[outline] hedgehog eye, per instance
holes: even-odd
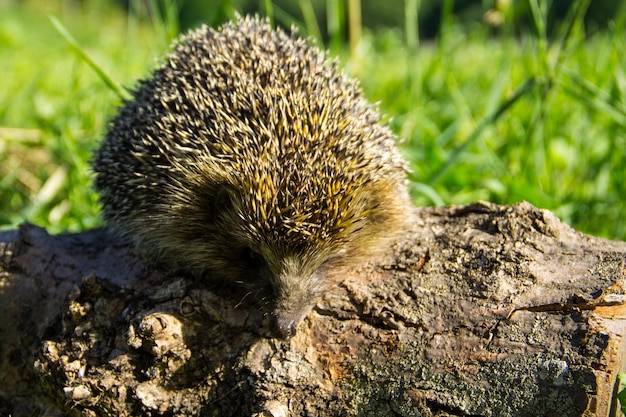
[[[224,210],[229,208],[233,206],[233,203],[231,195],[226,187],[220,187],[217,191],[214,198],[214,205],[215,209],[220,210]]]
[[[246,248],[244,251],[244,259],[250,263],[254,265],[258,265],[259,266],[263,264],[264,260],[261,254],[257,252],[250,248]]]

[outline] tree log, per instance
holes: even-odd
[[[614,398],[618,387],[617,374],[626,367],[624,335],[626,331],[626,244],[587,236],[566,226],[548,212],[523,203],[508,208],[482,202],[463,207],[416,209],[415,227],[383,258],[352,272],[341,285],[325,294],[289,342],[272,338],[264,301],[229,287],[217,287],[176,272],[156,270],[134,257],[129,249],[102,230],[53,236],[30,224],[0,235],[0,415],[160,416],[608,416],[620,413]]]

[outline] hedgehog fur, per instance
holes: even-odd
[[[133,90],[131,100],[126,101],[110,122],[105,139],[92,160],[105,221],[120,235],[132,241],[141,253],[163,264],[186,271],[203,278],[272,288],[272,311],[277,334],[285,339],[292,336],[319,296],[342,279],[349,268],[370,260],[372,255],[385,249],[407,224],[410,204],[406,184],[406,166],[396,147],[394,134],[383,124],[376,108],[366,102],[357,83],[345,76],[325,54],[292,33],[272,29],[267,21],[254,17],[240,18],[215,30],[203,26],[178,39],[166,60]]]

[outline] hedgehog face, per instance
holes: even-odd
[[[291,256],[281,260],[279,272],[273,276],[273,287],[279,289],[275,303],[275,307],[273,311],[273,321],[274,331],[282,338],[287,339],[293,336],[299,323],[306,317],[316,300],[327,288],[328,280],[325,274],[325,269],[322,265],[314,266],[322,260],[308,257]]]
[[[284,208],[296,205],[278,206],[271,201],[257,201],[252,204],[248,189],[240,189],[237,194],[231,187],[229,193],[221,192],[218,199],[220,208],[214,218],[227,227],[221,229],[230,231],[231,235],[229,239],[218,239],[222,242],[229,241],[233,246],[222,255],[232,257],[224,264],[240,266],[237,271],[231,270],[233,274],[240,275],[234,279],[257,287],[270,286],[272,295],[274,327],[276,334],[283,338],[288,338],[293,335],[298,324],[302,321],[321,294],[327,290],[332,276],[337,273],[340,259],[349,243],[339,236],[334,236],[328,232],[328,225],[319,222],[319,217],[299,215],[295,216],[291,210]],[[232,259],[233,255],[240,259]]]
[[[230,240],[236,242],[241,246],[248,265],[254,263],[255,267],[243,273],[260,280],[259,284],[269,284],[273,291],[273,307],[274,329],[281,338],[288,338],[293,335],[298,325],[306,316],[320,296],[344,277],[348,266],[358,265],[368,260],[373,253],[387,246],[390,226],[396,231],[398,206],[406,204],[404,192],[397,189],[397,184],[384,184],[371,181],[349,196],[338,194],[332,198],[342,202],[341,209],[306,213],[296,212],[292,209],[303,205],[299,202],[288,199],[283,193],[297,199],[297,193],[283,189],[278,190],[279,199],[286,199],[283,204],[275,204],[276,198],[251,204],[250,189],[239,190],[241,194],[231,193],[220,217],[234,233]],[[322,195],[324,191],[312,189],[313,195]]]

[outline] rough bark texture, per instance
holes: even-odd
[[[416,210],[415,228],[394,247],[388,258],[362,267],[321,300],[290,342],[270,338],[269,323],[260,301],[228,288],[213,288],[180,275],[149,269],[101,229],[74,235],[51,236],[33,225],[0,234],[0,415],[179,416],[604,416],[617,414],[613,401],[617,373],[625,368],[626,309],[625,304],[626,244],[585,236],[560,223],[553,215],[524,203],[510,207],[479,203],[464,207]]]

